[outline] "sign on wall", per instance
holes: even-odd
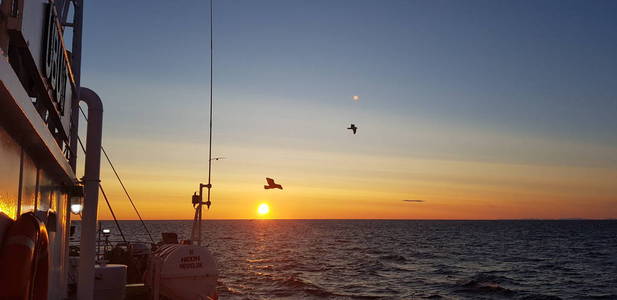
[[[47,26],[47,33],[45,36],[45,48],[43,52],[43,58],[46,78],[52,90],[52,99],[57,105],[60,114],[64,114],[64,106],[66,102],[67,91],[67,84],[69,74],[67,64],[65,60],[65,51],[61,32],[54,9],[51,9],[51,5],[49,4]]]

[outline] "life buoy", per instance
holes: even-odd
[[[215,291],[212,295],[208,296],[208,300],[218,300],[218,295]]]
[[[32,299],[37,300],[47,299],[48,281],[49,257],[47,252],[48,244],[48,235],[45,227],[34,214],[28,213],[19,217],[9,228],[4,241],[3,246],[0,252],[0,299],[7,299],[16,300],[21,299],[28,300]]]
[[[35,272],[33,275],[34,280],[33,285],[33,300],[47,300],[48,292],[49,259],[48,247],[49,245],[48,232],[47,234],[46,226],[42,225],[44,226],[40,226],[39,236],[36,248],[35,259],[36,266],[35,267]]]

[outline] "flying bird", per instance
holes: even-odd
[[[426,201],[423,200],[418,200],[412,199],[414,200],[409,200],[405,199],[407,200],[403,200],[401,201],[408,202],[412,202],[421,203]]]
[[[356,125],[352,123],[349,128],[346,128],[352,130],[354,135],[356,134],[357,129]]]
[[[281,185],[280,184],[276,184],[273,179],[269,178],[266,178],[268,185],[264,185],[264,189],[272,189],[277,188],[282,190],[283,189]]]

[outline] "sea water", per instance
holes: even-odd
[[[203,226],[204,240],[217,259],[220,275],[218,291],[221,299],[617,299],[617,220],[598,221],[577,220],[551,221],[440,221],[356,220],[207,220]],[[161,232],[177,232],[181,240],[189,237],[192,221],[145,221],[156,241],[160,240]],[[150,241],[139,221],[119,221],[127,240]],[[117,229],[112,221],[102,221],[103,227],[112,229],[112,241],[121,239]]]

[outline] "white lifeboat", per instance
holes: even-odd
[[[218,273],[215,260],[208,249],[203,246],[179,244],[167,244],[162,246],[150,256],[144,278],[145,284],[149,286],[155,300],[161,296],[176,300],[214,300],[218,299],[216,292]]]

